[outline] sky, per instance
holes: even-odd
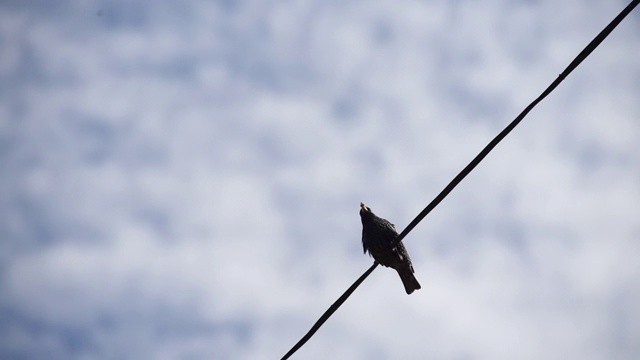
[[[536,98],[628,3],[616,0],[520,1],[123,1],[33,1],[0,1],[0,359],[277,359],[284,355],[328,307],[373,263],[361,246],[360,201],[402,230],[503,127]],[[588,59],[524,120],[404,241],[423,289],[407,296],[395,271],[379,267],[293,358],[302,359],[638,359],[640,355],[640,104],[640,16],[636,8]]]

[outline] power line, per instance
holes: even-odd
[[[640,0],[634,0],[624,9],[585,47],[551,85],[546,88],[541,95],[530,104],[506,127],[448,184],[416,217],[397,237],[396,243],[402,241],[408,234],[416,226],[494,149],[524,118],[532,109],[556,88],[582,61],[588,57],[619,24],[638,4]],[[303,337],[283,356],[281,360],[286,360],[308,341],[315,333],[355,290],[377,267],[379,263],[375,262],[372,266],[351,285],[329,308]]]
[[[398,243],[432,210],[479,164],[495,147],[498,143],[504,139],[521,121],[533,108],[556,88],[582,61],[588,57],[613,30],[638,4],[640,1],[634,0],[585,47],[569,65],[545,91],[529,105],[504,129],[453,179],[429,204],[400,234],[397,239]]]

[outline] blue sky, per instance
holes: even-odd
[[[0,359],[279,359],[327,308],[373,261],[361,253],[360,201],[403,229],[482,147],[546,87],[625,5],[623,1],[556,1],[190,1],[126,1],[2,2],[0,17]],[[405,241],[423,289],[407,297],[395,272],[379,268],[296,356],[301,359],[637,359],[640,354],[640,158],[640,65],[639,16],[636,9],[593,54],[498,147]]]

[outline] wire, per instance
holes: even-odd
[[[595,37],[544,92],[529,105],[504,129],[453,179],[422,211],[399,235],[396,241],[398,243],[429,213],[476,167],[495,147],[498,143],[504,139],[521,121],[534,107],[548,95],[585,59],[586,59],[613,30],[638,4],[640,0],[634,0],[610,23]]]
[[[313,335],[324,323],[342,304],[369,275],[377,268],[378,264],[376,261],[374,264],[350,286],[344,294],[329,307],[329,308],[303,337],[303,338],[290,349],[288,353],[284,355],[282,359],[287,359],[301,347],[305,343],[310,339]]]
[[[583,49],[569,65],[545,91],[529,105],[506,127],[460,172],[415,218],[399,235],[396,239],[396,244],[403,240],[408,234],[416,226],[494,149],[522,120],[532,109],[556,88],[582,61],[588,57],[617,26],[640,2],[640,0],[634,0],[624,9]],[[282,360],[287,359],[306,343],[326,321],[373,271],[378,265],[377,261],[348,288],[346,292],[335,302],[330,307],[313,326],[282,358]]]

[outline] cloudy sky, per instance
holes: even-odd
[[[359,203],[363,201],[402,230],[479,150],[547,86],[627,2],[615,0],[523,1],[57,1],[1,1],[0,17],[0,359],[273,359],[281,357],[334,301],[373,261],[362,253]],[[378,268],[294,358],[303,359],[638,359],[640,355],[640,88],[640,14],[637,10],[454,191],[405,240],[423,289],[407,297],[395,271]]]

